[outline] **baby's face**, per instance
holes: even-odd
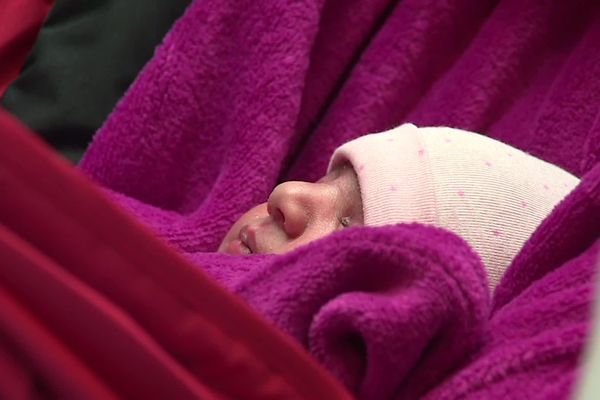
[[[333,169],[330,173],[314,183],[292,181],[279,184],[269,196],[268,201],[253,208],[246,213],[232,226],[220,246],[218,251],[233,254],[271,253],[276,254],[287,252],[297,247],[330,234],[347,226],[363,225],[362,202],[357,178],[353,169],[345,163]]]

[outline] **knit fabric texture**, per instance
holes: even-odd
[[[481,258],[486,268],[490,289],[495,288],[516,255],[533,232],[558,203],[579,183],[579,179],[562,169],[494,139],[468,131],[443,127],[418,128],[412,124],[404,124],[392,130],[364,136],[342,145],[333,155],[329,169],[349,160],[356,171],[361,189],[365,225],[372,226],[417,222],[444,228],[460,236],[470,244]]]
[[[118,203],[226,287],[243,297],[251,306],[300,343],[360,399],[568,399],[578,371],[578,362],[586,337],[597,256],[600,249],[600,23],[600,9],[597,1],[555,2],[541,1],[388,1],[254,0],[240,3],[222,0],[193,1],[98,133],[79,166]],[[335,148],[366,133],[386,131],[405,122],[423,126],[448,126],[486,134],[582,177],[581,184],[545,219],[514,260],[490,300],[483,267],[471,254],[473,249],[449,231],[421,224],[349,228],[286,254],[243,257],[214,253],[233,222],[251,207],[266,200],[276,184],[288,180],[316,181],[324,174]],[[181,340],[180,354],[203,337]],[[188,318],[170,328],[188,333]]]

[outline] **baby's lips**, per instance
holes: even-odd
[[[237,255],[246,255],[251,254],[251,250],[243,243],[238,239],[233,239],[227,246],[227,253]]]
[[[252,253],[257,253],[256,230],[258,229],[254,226],[249,225],[245,225],[240,231],[239,235],[239,239],[243,245],[249,248]]]

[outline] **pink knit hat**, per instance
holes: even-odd
[[[544,218],[580,182],[577,178],[562,169],[498,141],[475,133],[445,127],[419,128],[411,124],[405,124],[392,130],[360,137],[339,147],[330,161],[329,169],[345,161],[350,162],[357,174],[361,191],[365,225],[374,226],[413,222],[433,225],[450,230],[465,239],[480,256],[486,266],[491,288],[495,287],[511,261]]]

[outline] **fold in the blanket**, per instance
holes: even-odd
[[[94,185],[14,119],[0,111],[0,186],[4,189],[0,198],[0,352],[0,399],[47,398],[74,399],[152,398],[179,399],[350,399],[349,394],[287,335],[271,326],[238,297],[225,290],[154,236],[150,231],[117,209]]]
[[[314,266],[315,285],[353,280],[347,273],[366,274],[362,260],[353,259],[375,235],[382,235],[378,249],[402,234],[406,242],[441,255],[436,235],[427,230],[402,228],[376,233],[344,233],[285,256],[241,259],[212,254],[234,220],[249,208],[265,200],[277,181],[290,178],[312,180],[323,174],[332,151],[343,142],[367,133],[382,131],[407,121],[423,126],[449,126],[484,133],[583,177],[600,161],[600,46],[600,17],[597,1],[586,0],[570,2],[453,0],[434,3],[422,0],[316,1],[253,0],[242,4],[225,0],[201,0],[191,5],[95,138],[82,163],[82,170],[115,194],[115,199],[177,248],[194,259],[302,343],[364,399],[377,395],[408,398],[436,382],[428,398],[565,398],[569,393],[583,342],[591,294],[588,289],[598,236],[598,172],[588,177],[572,197],[564,202],[531,240],[499,286],[494,301],[496,311],[485,325],[482,347],[465,366],[457,367],[459,355],[449,356],[455,372],[419,368],[441,355],[436,347],[451,335],[427,316],[435,311],[441,319],[465,312],[467,306],[449,292],[448,273],[432,283],[429,278],[440,265],[468,266],[470,261],[444,260],[449,263],[423,262],[429,290],[415,292],[427,311],[419,319],[401,304],[402,290],[384,294],[316,288],[294,283],[305,264]],[[401,315],[411,316],[413,326],[427,338],[408,339],[412,331],[375,335],[369,327],[370,322],[402,325]],[[317,303],[298,316],[292,312],[294,302]],[[449,298],[450,308],[442,310],[433,293]],[[337,334],[349,334],[339,348],[330,342]],[[405,272],[413,269],[397,260],[391,263]],[[354,326],[361,326],[364,336],[352,335]],[[375,352],[357,358],[361,347]],[[323,253],[340,261],[340,265],[323,258]],[[410,255],[396,247],[401,259]]]
[[[243,297],[259,312],[307,347],[316,358],[362,398],[373,399],[392,398],[397,391],[414,395],[423,393],[450,371],[466,361],[482,341],[484,325],[489,313],[489,297],[485,272],[479,258],[462,239],[444,230],[415,224],[374,229],[359,228],[340,233],[281,257],[250,257],[251,271],[222,272],[245,264],[239,257],[221,256],[221,264],[214,272],[219,281]],[[216,255],[194,255],[194,261],[201,265],[216,265]]]
[[[562,203],[540,228],[525,247],[495,294],[492,313],[486,327],[485,343],[472,361],[427,395],[426,400],[466,398],[501,399],[507,398],[570,399],[580,371],[581,354],[590,328],[590,305],[597,294],[595,290],[600,254],[600,164],[583,177],[581,185]]]

